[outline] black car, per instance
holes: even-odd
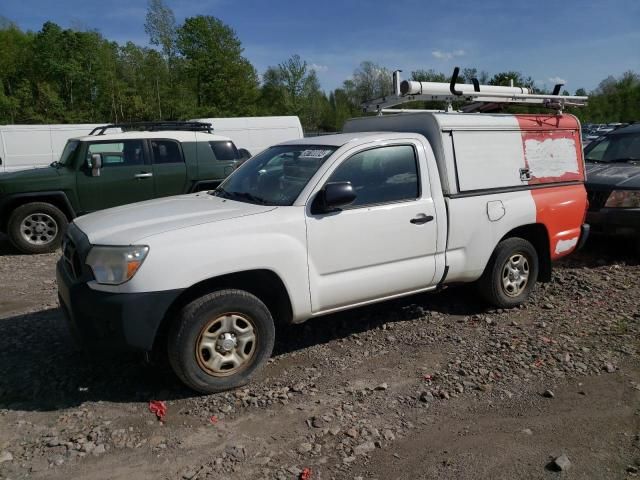
[[[587,221],[591,226],[592,231],[615,235],[619,234],[634,236],[640,252],[640,122],[625,127],[620,128],[589,144],[585,149],[585,157],[587,172],[587,187],[589,203]]]

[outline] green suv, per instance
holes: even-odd
[[[0,229],[20,251],[27,253],[42,253],[52,251],[59,246],[69,221],[79,215],[106,208],[167,196],[214,188],[248,156],[248,152],[238,150],[230,139],[212,134],[211,124],[191,122],[171,122],[167,123],[116,125],[97,128],[91,135],[68,140],[60,159],[48,167],[9,173],[0,175]],[[120,133],[104,133],[109,129],[115,129]]]

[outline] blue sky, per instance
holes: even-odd
[[[493,71],[518,70],[533,77],[540,86],[549,86],[562,78],[571,92],[580,87],[591,89],[609,75],[618,76],[628,69],[640,73],[640,0],[496,1],[398,0],[394,1],[330,0],[308,2],[288,0],[165,0],[180,22],[186,17],[199,14],[214,15],[235,29],[245,48],[245,55],[261,73],[268,65],[275,65],[296,53],[315,67],[323,88],[331,89],[340,85],[363,60],[370,60],[392,69],[401,68],[407,77],[411,70],[422,68],[448,72],[456,65]],[[0,14],[14,21],[23,29],[38,30],[44,21],[51,20],[63,26],[97,29],[107,38],[121,42],[129,40],[145,46],[148,42],[144,29],[147,0],[112,0],[99,2],[88,0],[0,0]]]

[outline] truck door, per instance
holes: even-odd
[[[357,198],[351,205],[337,212],[314,215],[307,209],[307,228],[312,310],[316,312],[425,288],[434,283],[437,230],[434,206],[426,169],[423,149],[418,144],[408,143],[366,149],[353,154],[341,161],[324,183],[350,181],[356,190]]]
[[[184,154],[180,143],[174,140],[160,139],[150,139],[149,142],[152,161],[153,180],[155,191],[155,197],[161,197],[185,193],[187,180],[186,169]]]
[[[82,212],[88,212],[135,202],[147,200],[153,198],[154,192],[153,175],[150,163],[145,152],[143,140],[112,140],[108,141],[90,143],[86,149],[85,157],[77,173],[77,181],[78,193]],[[92,176],[89,164],[92,155],[97,153],[102,155],[102,167],[99,176]]]

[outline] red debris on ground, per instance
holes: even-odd
[[[211,416],[209,420],[210,420],[210,423],[215,425],[218,421],[219,420],[217,416],[216,415],[212,415],[214,416]]]
[[[300,480],[311,480],[311,478],[312,472],[310,468],[304,468],[300,475]]]
[[[150,412],[154,413],[159,420],[163,421],[166,415],[167,411],[167,407],[164,401],[153,400],[149,402],[149,408]]]

